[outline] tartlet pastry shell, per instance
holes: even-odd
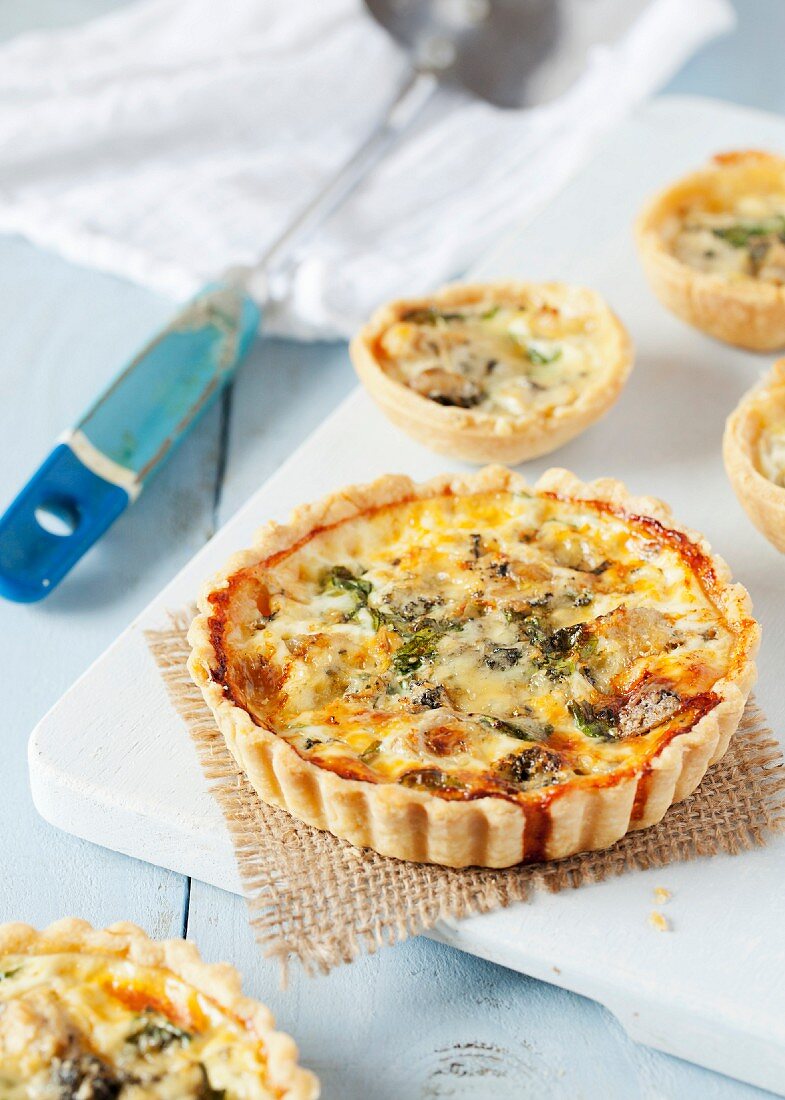
[[[317,528],[339,522],[385,504],[452,493],[531,489],[521,476],[503,467],[488,467],[472,475],[446,475],[418,485],[405,476],[386,476],[366,486],[352,486],[296,510],[285,525],[271,524],[259,532],[255,546],[234,556],[222,572],[204,587],[189,635],[192,652],[188,667],[213,714],[231,752],[264,802],[284,809],[310,825],[387,856],[454,867],[477,865],[503,868],[526,860],[559,859],[581,851],[605,848],[630,831],[657,823],[671,805],[693,793],[709,766],[722,757],[739,722],[755,677],[754,657],[759,635],[745,588],[730,583],[730,572],[721,558],[710,556],[717,583],[713,596],[730,624],[742,637],[743,656],[713,688],[720,701],[688,730],[676,736],[638,771],[618,772],[593,785],[566,784],[530,792],[525,801],[513,803],[498,797],[483,797],[469,801],[445,800],[427,792],[397,785],[346,779],[301,757],[284,739],[255,724],[248,713],[227,696],[219,679],[222,656],[215,650],[210,625],[217,610],[211,600],[228,587],[230,576],[292,546]],[[653,517],[671,529],[685,533],[708,556],[711,550],[701,536],[678,525],[661,500],[631,497],[620,482],[608,478],[585,484],[563,469],[548,470],[533,488],[569,498],[605,501],[630,513]]]
[[[757,385],[747,392],[727,420],[723,440],[723,455],[726,471],[737,497],[753,523],[780,552],[785,553],[785,489],[772,482],[757,468],[755,457],[762,426],[762,406],[778,406],[782,416],[785,420],[785,359],[780,359],[773,367],[769,374]]]
[[[714,202],[718,209],[738,195],[778,189],[785,193],[785,159],[759,150],[718,154],[706,166],[659,192],[645,205],[636,222],[635,231],[639,254],[650,285],[663,305],[682,320],[707,334],[732,345],[753,350],[772,350],[785,347],[785,288],[751,278],[730,280],[718,274],[702,272],[680,261],[669,251],[663,236],[663,228],[675,219],[685,207],[696,201]]]
[[[234,967],[225,963],[205,964],[193,942],[177,939],[161,941],[151,940],[140,927],[128,922],[117,922],[100,931],[79,918],[62,918],[41,931],[18,921],[0,925],[0,957],[10,954],[39,955],[58,953],[96,954],[127,960],[140,966],[166,969],[214,1002],[229,1015],[239,1020],[250,1034],[259,1038],[266,1052],[266,1070],[269,1084],[280,1092],[282,1100],[315,1100],[319,1095],[319,1082],[313,1074],[297,1064],[297,1048],[291,1036],[274,1030],[274,1017],[264,1005],[242,994],[240,975]]]
[[[357,375],[377,404],[395,425],[431,450],[475,463],[497,462],[514,465],[547,453],[570,441],[606,413],[617,399],[633,367],[633,347],[626,329],[599,296],[591,291],[567,287],[557,283],[539,284],[509,281],[482,284],[450,284],[428,296],[395,301],[380,307],[350,343],[350,353]],[[586,386],[572,404],[555,408],[546,415],[537,411],[525,416],[498,416],[473,410],[440,405],[391,377],[381,363],[376,349],[380,335],[410,310],[432,306],[446,309],[527,294],[540,288],[554,293],[579,294],[587,299],[603,330],[600,337],[607,347],[607,371],[600,384]]]

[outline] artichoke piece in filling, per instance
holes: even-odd
[[[599,782],[610,773],[640,767],[676,734],[689,728],[718,701],[711,688],[733,663],[736,640],[712,596],[713,572],[697,546],[654,521],[617,514],[608,506],[529,493],[500,491],[423,499],[386,506],[314,534],[269,563],[242,571],[229,580],[234,606],[265,609],[235,627],[227,641],[225,689],[260,724],[287,740],[304,758],[348,778],[426,788],[446,799],[463,799],[492,794],[516,801],[534,790],[568,782]]]

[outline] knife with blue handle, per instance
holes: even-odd
[[[0,595],[15,601],[34,602],[48,595],[136,497],[231,378],[248,350],[261,321],[262,304],[285,294],[297,259],[296,250],[345,199],[433,93],[437,82],[431,70],[414,67],[379,125],[323,189],[278,238],[254,268],[236,271],[204,290],[181,310],[174,320],[134,358],[74,428],[63,437],[0,519]]]
[[[231,378],[250,345],[261,321],[261,310],[241,288],[227,283],[208,287],[182,309],[164,331],[142,349],[71,431],[67,432],[0,519],[0,594],[15,601],[34,602],[46,596],[132,502]]]

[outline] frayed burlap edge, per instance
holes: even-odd
[[[533,889],[557,891],[603,880],[610,876],[721,853],[736,854],[764,843],[768,835],[785,827],[785,772],[781,750],[752,698],[726,756],[708,772],[696,793],[671,809],[659,825],[631,833],[609,849],[574,856],[560,862],[498,870],[478,868],[459,870],[404,862],[361,850],[263,803],[239,770],[186,666],[190,650],[186,636],[193,612],[173,613],[169,627],[146,633],[148,644],[165,682],[172,703],[188,727],[203,770],[229,828],[255,936],[266,954],[283,962],[295,956],[308,973],[326,972],[337,965],[433,927],[440,918],[457,919],[527,900]]]

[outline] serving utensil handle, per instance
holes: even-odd
[[[226,385],[249,348],[261,320],[260,307],[239,287],[225,281],[207,287],[176,314],[172,321],[135,356],[72,430],[65,434],[0,519],[0,595],[21,602],[38,601],[50,593],[127,507],[132,503],[167,458]]]
[[[432,95],[438,82],[432,72],[416,69],[410,70],[385,114],[368,137],[253,267],[237,268],[228,278],[201,291],[127,366],[71,432],[65,435],[0,519],[0,595],[16,601],[33,602],[49,594],[114,521],[126,509],[230,379],[260,326],[261,312],[255,301],[273,301],[288,283],[299,246],[343,202]]]

